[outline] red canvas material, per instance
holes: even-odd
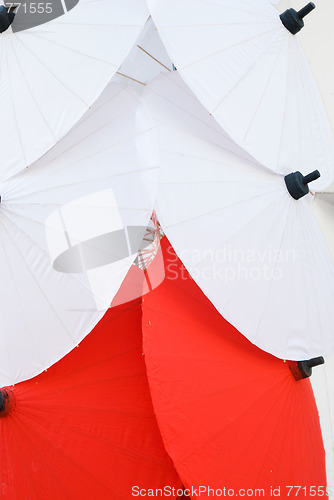
[[[190,277],[165,237],[162,242],[166,274],[164,282],[144,298],[143,307],[144,352],[153,402],[166,449],[172,458],[184,484],[189,489],[194,488],[193,498],[199,495],[199,487],[202,487],[200,498],[211,498],[216,491],[216,496],[264,496],[254,490],[263,489],[266,498],[311,498],[324,496],[326,485],[325,456],[316,404],[309,379],[296,381],[289,369],[288,363],[262,351],[252,344],[221,316]]]
[[[82,343],[64,358],[41,375],[10,388],[15,398],[15,406],[8,415],[0,419],[0,498],[8,500],[83,500],[87,499],[106,500],[128,500],[132,498],[132,486],[138,486],[144,489],[163,488],[166,484],[177,489],[181,487],[181,482],[164,448],[153,410],[142,352],[142,321],[141,298],[110,309],[101,321]]]

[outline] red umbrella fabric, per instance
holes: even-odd
[[[127,500],[133,498],[132,487],[144,489],[163,488],[168,485],[177,489],[181,487],[181,482],[164,448],[153,410],[142,352],[141,298],[110,309],[96,327],[79,346],[46,372],[32,379],[7,388],[15,407],[0,419],[0,498],[8,500],[59,500],[72,499]]]
[[[251,343],[224,320],[189,276],[165,237],[161,242],[165,260],[166,277],[163,283],[144,298],[143,309],[144,352],[153,402],[165,446],[190,494],[193,487],[193,497],[210,498],[214,495],[219,496],[256,496],[288,498],[294,497],[307,498],[325,496],[326,482],[325,457],[317,409],[309,379],[296,381],[289,368],[289,364],[262,351]]]

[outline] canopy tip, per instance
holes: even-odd
[[[316,170],[311,173],[305,176],[299,171],[295,172],[289,174],[284,177],[285,183],[289,193],[295,200],[298,200],[309,193],[309,188],[307,184],[319,178],[321,176],[320,171]]]
[[[16,400],[14,394],[10,389],[6,388],[7,389],[4,388],[0,389],[0,417],[4,417],[8,415],[13,409],[15,406]]]
[[[6,6],[1,5],[0,8],[0,33],[2,33],[6,31],[12,23],[14,19],[15,15],[15,13],[12,8],[4,7]]]
[[[288,9],[280,15],[280,20],[281,18],[282,23],[287,30],[294,35],[298,33],[304,26],[303,18],[316,8],[314,2],[310,2],[297,12],[296,10],[292,8]]]
[[[325,362],[324,358],[321,356],[307,360],[299,361],[298,362],[294,361],[289,361],[289,367],[296,381],[308,378],[312,375],[312,368],[324,364]]]

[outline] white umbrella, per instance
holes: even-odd
[[[293,36],[282,23],[277,10],[268,0],[217,0],[208,2],[204,0],[148,0],[150,11],[166,48],[182,77],[202,103],[214,116],[226,132],[241,146],[266,167],[283,175],[293,170],[299,170],[304,174],[318,168],[323,177],[314,185],[319,189],[326,188],[334,179],[334,143],[333,136],[320,94],[306,59],[298,42],[299,34]],[[322,46],[313,30],[308,42],[313,43],[313,53],[326,62],[331,79],[326,85],[332,89],[331,38]],[[327,8],[328,1],[318,3],[319,17],[330,19],[331,9]],[[305,21],[304,33],[308,33],[308,27],[313,23],[313,11]],[[324,36],[333,37],[326,28],[327,22],[323,25]]]
[[[71,132],[41,159],[21,173],[1,183],[0,226],[1,237],[0,252],[1,281],[0,298],[0,386],[11,384],[32,377],[51,365],[67,353],[86,336],[105,313],[136,256],[153,208],[157,178],[157,154],[155,150],[155,132],[151,117],[145,106],[127,90],[114,83],[109,85],[100,98]]]
[[[284,359],[304,360],[327,354],[334,349],[334,337],[332,329],[334,314],[332,300],[334,289],[334,268],[322,233],[310,208],[311,193],[297,201],[290,195],[283,176],[271,172],[257,163],[228,138],[186,87],[177,73],[161,76],[148,87],[147,102],[158,124],[161,159],[161,173],[157,207],[157,215],[164,231],[190,274],[222,315],[250,340],[264,350]]]
[[[74,2],[65,2],[69,10],[62,15],[64,3],[59,0],[42,4],[29,1],[18,6],[14,20],[10,27],[0,34],[0,62],[1,66],[0,87],[0,106],[2,119],[0,125],[1,149],[1,178],[9,177],[36,160],[62,138],[99,96],[132,47],[148,16],[145,0],[81,0],[76,6]],[[37,6],[44,11],[39,15],[29,11]],[[37,19],[44,24],[35,25]],[[46,11],[47,7],[52,10],[49,15]]]

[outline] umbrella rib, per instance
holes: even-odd
[[[23,146],[23,142],[22,133],[20,128],[18,124],[17,114],[16,111],[15,102],[13,98],[12,92],[10,92],[10,96],[12,107],[14,117],[16,126],[17,134],[21,148],[21,150],[24,160],[25,164],[27,164],[27,160],[24,147]],[[12,79],[9,68],[7,53],[6,54],[6,59],[7,73],[9,78],[10,86],[11,88],[12,86],[11,81]],[[4,50],[3,47],[2,45],[2,50]]]
[[[101,99],[102,104],[98,105],[96,104],[100,101],[99,100],[95,101],[95,102],[92,107],[89,108],[89,112],[88,110],[73,127],[69,133],[68,135],[72,134],[72,131],[76,130],[81,127],[81,125],[89,120],[94,116],[100,111],[105,109],[113,100],[118,98],[120,94],[124,93],[124,88],[120,88],[119,90],[105,101]],[[110,124],[115,122],[119,117],[119,115],[118,115],[108,122]]]
[[[36,241],[32,239],[29,233],[22,229],[22,227],[16,224],[9,215],[10,214],[6,213],[6,217],[10,223],[22,233],[25,237],[27,239],[34,245],[38,248],[41,254],[50,262],[50,257],[46,250],[42,247]],[[85,292],[88,296],[99,299],[104,299],[101,297],[91,290],[86,284],[81,281],[79,277],[77,277],[75,273],[70,273],[71,280],[79,284],[80,286]],[[44,229],[46,225],[39,221],[35,219],[33,219],[21,214],[18,215],[13,211],[7,208],[7,212],[11,212],[15,216],[21,218],[27,219],[31,223],[39,225]],[[70,338],[74,341],[72,337]]]
[[[248,43],[253,40],[257,40],[262,37],[269,34],[269,33],[277,31],[277,27],[276,26],[266,31],[260,34],[261,35],[257,34],[246,39],[229,46],[222,49],[206,56],[196,60],[186,65],[179,68],[181,70],[187,69],[192,66],[198,63],[212,58],[222,53],[230,50],[234,48]]]
[[[233,6],[224,4],[222,9],[228,10],[235,11],[238,13],[242,12],[247,14],[258,15],[259,15],[259,13],[252,10],[250,11],[245,9],[234,7]],[[215,5],[222,7],[222,4],[218,2],[215,2],[211,0],[202,0],[204,4],[205,3]],[[268,13],[268,14],[261,11],[261,16],[270,17],[272,20],[273,16],[274,15]],[[273,7],[273,12],[275,13],[274,9]]]
[[[282,150],[283,132],[284,126],[285,126],[287,107],[288,90],[289,86],[289,71],[287,71],[286,78],[285,89],[285,93],[284,106],[280,129],[279,142],[275,173],[276,172],[277,173],[280,163],[280,158]],[[290,51],[290,39],[288,36],[287,40],[288,46],[288,54]],[[300,136],[298,133],[298,138],[300,138]]]
[[[273,23],[272,18],[271,20],[265,21],[259,21],[237,22],[215,23],[210,23],[206,24],[202,23],[198,24],[191,24],[180,25],[175,26],[173,25],[165,26],[161,26],[160,25],[159,30],[175,30],[189,28],[202,28],[213,27],[238,26],[249,26],[260,25],[262,26],[268,24],[272,25]]]
[[[267,305],[269,301],[269,295],[270,295],[273,284],[273,280],[271,280],[269,285],[269,289],[264,304],[263,303],[262,313],[259,317],[259,322],[255,332],[253,336],[253,339],[257,339],[261,325],[263,321],[264,315]],[[282,248],[284,237],[284,231],[282,231],[282,233],[278,250],[279,250],[280,253]],[[285,207],[286,215],[285,219],[286,221],[289,217],[289,211],[290,207],[288,202]],[[281,210],[280,212],[280,220],[284,219],[283,218],[283,214]]]
[[[313,96],[313,86],[310,85],[310,83],[306,84],[304,77],[299,79],[304,92],[308,96]],[[313,151],[316,152],[315,141],[314,134],[315,136],[314,130],[307,135],[309,143],[311,143]],[[313,116],[308,115],[309,118],[308,123],[311,122],[311,123],[316,122],[317,126],[317,133],[321,128],[318,121],[316,112],[313,112]],[[304,59],[302,64],[301,58],[298,58],[298,66],[300,69],[300,73],[304,73],[305,69]],[[306,112],[309,113],[311,112],[310,105],[306,107]],[[312,111],[314,108],[313,103],[313,99],[309,99],[309,105],[312,101]],[[314,158],[316,158],[317,154],[314,154]],[[311,79],[313,80],[313,75],[311,75]],[[309,80],[308,78],[305,80]]]
[[[8,366],[10,371],[11,380],[13,380],[14,379],[13,374],[13,369],[11,359],[9,355],[9,351],[7,339],[5,333],[4,321],[3,320],[4,317],[3,310],[4,312],[2,300],[0,300],[0,309],[2,313],[0,317],[1,325],[1,330],[3,333],[2,337],[6,348],[5,350],[5,354],[7,358],[8,362]],[[4,253],[3,243],[2,242],[0,238],[0,245]],[[5,258],[7,260],[6,255]],[[2,352],[3,354],[3,349]]]
[[[56,310],[41,286],[39,284],[34,274],[27,264],[27,269],[37,286],[41,291],[47,302],[50,306],[50,309],[54,311],[55,315],[64,328],[65,332],[72,342],[74,348],[77,344],[77,343],[72,336],[69,330]],[[41,248],[35,241],[31,239],[29,235],[20,228],[19,230],[32,244],[36,246],[44,257],[46,256],[49,261],[49,256],[44,249]],[[18,251],[18,252],[25,263],[28,263],[22,254],[19,246],[6,228],[3,226],[5,231],[11,239]],[[84,284],[81,283],[79,279],[71,275],[71,278],[79,282],[84,290],[91,296],[95,296],[93,292]],[[7,220],[15,227],[19,227],[13,223],[7,215]],[[40,360],[44,363],[43,359],[40,356]]]
[[[171,69],[169,68],[156,58],[147,51],[142,47],[139,45],[136,46],[152,59],[163,67],[170,72],[171,72]]]
[[[22,300],[21,294],[17,285],[15,278],[13,274],[12,268],[9,262],[7,253],[4,245],[0,239],[1,246],[3,251],[3,254],[7,263],[7,267],[12,277],[12,283],[13,283],[17,293],[17,296],[21,305],[27,328],[30,334],[30,338],[33,343],[35,347],[35,351],[37,354],[39,359],[44,367],[44,361],[41,355],[40,351],[36,342],[26,314],[24,303]],[[2,224],[2,228],[7,234],[7,235],[17,249],[20,256],[23,262],[26,262],[18,246],[13,238],[6,228],[5,224]],[[33,277],[33,273],[32,274]]]
[[[154,127],[150,128],[147,128],[144,130],[135,134],[134,136],[128,136],[117,143],[113,143],[102,149],[97,151],[92,154],[74,162],[62,168],[58,172],[69,166],[75,165],[76,163],[84,161],[88,158],[92,157],[101,152],[107,151],[108,149],[112,149],[121,145],[136,137],[152,131]],[[93,136],[98,133],[105,129],[118,120],[119,117],[118,117],[108,122],[104,125],[97,129],[94,129],[90,134],[86,135],[80,139],[76,142],[72,142],[70,146],[66,150],[61,151],[61,155],[63,156],[69,151]],[[50,161],[50,163],[56,162],[56,158]],[[40,162],[38,160],[35,164]],[[31,166],[34,167],[34,165]]]
[[[245,71],[241,78],[233,85],[225,95],[223,98],[216,106],[212,111],[212,114],[216,113],[221,106],[224,102],[229,96],[245,79],[253,70],[256,65],[261,59],[264,55],[266,53],[271,49],[273,41],[276,37],[277,35],[272,38],[270,45],[269,43],[263,50],[262,50],[257,59],[255,62],[252,62],[252,65],[248,67],[247,71]],[[270,75],[267,81],[267,86],[269,83],[270,79],[271,75]],[[273,28],[272,30],[269,31],[277,30],[277,28]],[[277,59],[280,54],[278,50]],[[268,33],[264,33],[261,35],[263,35]],[[258,103],[258,106],[261,102],[260,98],[260,103]],[[247,132],[246,130],[246,135],[244,136],[247,136]],[[277,33],[280,34],[280,32]],[[247,42],[249,41],[248,39]],[[256,110],[255,113],[256,115]]]
[[[213,127],[206,123],[205,121],[196,119],[198,122],[204,125],[211,131],[211,130],[218,134],[219,134],[224,138],[222,139],[228,140],[231,144],[231,149],[230,151],[236,156],[237,156],[233,149],[233,145],[236,145],[235,144],[229,137],[224,135],[224,134],[219,132]],[[211,140],[206,139],[209,144],[214,144],[212,145],[218,146],[223,149],[227,149],[228,148],[224,146],[219,144],[218,143]],[[158,118],[155,119],[155,120],[157,124],[160,124],[165,126],[170,127],[170,124],[167,122],[165,122]],[[182,112],[186,112],[185,111],[180,105],[176,106],[173,102],[168,99],[164,99],[171,104],[173,104],[175,108],[181,110]],[[189,133],[176,125],[173,124],[173,128],[174,128],[181,131],[186,134],[189,135]],[[187,114],[194,119],[198,118],[190,113]],[[160,95],[153,91],[151,91],[160,97],[162,97]],[[201,134],[195,134],[200,138],[201,138]],[[254,162],[255,164],[255,159]]]
[[[25,33],[36,38],[41,39],[44,43],[46,42],[50,44],[55,46],[60,47],[72,53],[100,62],[118,69],[119,65],[103,59],[99,58],[69,47],[58,42],[48,39],[46,41],[45,37],[38,35],[34,32],[27,32]],[[36,54],[34,52],[35,57],[37,58]],[[23,43],[21,39],[21,43]],[[20,39],[20,37],[17,38]]]
[[[207,163],[211,163],[227,167],[230,165],[225,161],[221,161],[202,157],[184,153],[182,153],[182,157],[190,158],[199,160],[204,161]],[[180,156],[181,154],[179,151],[168,150],[160,148],[160,151],[171,154]],[[215,179],[215,182],[223,183],[226,182],[240,183],[240,181],[224,180],[219,181]],[[232,150],[228,152],[230,152],[235,158],[240,159],[239,155]],[[163,184],[176,184],[179,182],[175,181],[176,182],[163,182]],[[255,179],[251,181],[250,180],[246,181],[255,184],[259,182]],[[249,161],[249,163],[254,163],[255,168],[259,166],[255,161],[253,162]],[[202,184],[213,182],[209,180],[210,181],[200,181]],[[186,181],[191,184],[199,181]],[[205,142],[216,145],[218,144],[207,141]],[[267,171],[266,167],[260,167]],[[221,148],[224,149],[226,148]]]
[[[100,23],[96,24],[92,23],[85,23],[65,22],[67,21],[62,22],[58,20],[59,21],[49,21],[48,24],[50,26],[58,26],[56,25],[65,26],[86,26],[101,27],[124,28],[133,28],[140,29],[143,25],[133,24],[118,24]],[[42,31],[44,26],[45,25],[39,25],[41,26],[36,26],[30,29],[29,31],[25,30],[18,33],[21,34],[30,34],[30,35],[35,33],[34,28],[37,32],[37,28],[41,28],[40,33],[55,33],[52,31]]]
[[[111,489],[90,473],[89,468],[85,468],[74,461],[70,456],[69,451],[62,448],[62,459],[67,461],[75,466],[76,471],[79,470],[85,474],[85,476],[89,476],[94,483],[99,484],[105,488],[109,490]],[[51,465],[48,460],[44,460],[43,463],[46,464],[48,469],[56,479],[56,483],[57,485],[61,484],[61,489],[65,491],[68,496],[68,485],[67,487],[62,483],[60,481],[61,475],[56,475],[55,470]],[[36,437],[29,433],[26,426],[20,423],[22,426],[23,432],[26,439],[30,438],[31,445],[26,446],[30,451],[34,449]],[[43,444],[47,443],[49,446],[45,449],[49,449],[50,445],[56,446],[55,445],[53,437],[49,437],[45,434],[43,437]],[[78,435],[83,434],[83,431],[80,431]],[[85,433],[86,440],[89,434]],[[62,498],[66,498],[65,496]]]
[[[267,393],[270,397],[271,396],[275,387],[280,388],[282,394],[283,388],[280,380],[275,385],[266,391],[265,395],[262,393],[258,398],[253,400],[252,405],[245,409],[239,414],[237,418],[233,419],[228,425],[225,425],[217,430],[213,436],[211,435],[208,437],[194,448],[192,448],[191,452],[186,453],[182,458],[183,462],[186,459],[203,446],[203,444],[210,442],[214,438],[218,436],[223,433],[226,433],[226,429],[227,429],[234,425],[237,420],[246,416],[250,408],[256,407],[258,400],[262,400]],[[279,391],[275,393],[275,397],[272,402],[272,407],[275,407],[276,403],[276,399],[279,394]],[[238,463],[239,458],[243,452],[243,450],[240,450],[240,454],[237,457],[236,462]],[[216,457],[212,457],[212,461],[214,461]],[[221,390],[222,396],[225,391]]]
[[[271,443],[275,440],[276,436],[276,431],[279,426],[281,423],[281,419],[277,419],[276,427],[272,430],[270,438],[267,442],[267,451],[263,458],[263,464],[265,467],[266,461],[271,449]],[[291,397],[290,400],[287,398],[285,399],[284,404],[282,409],[287,410],[292,407],[292,403],[294,402],[294,398]],[[285,389],[285,385],[291,385],[295,383],[292,379],[292,384],[291,383],[289,384],[287,379],[284,384],[280,384],[281,392],[282,393],[283,393],[283,389]],[[258,484],[258,480],[261,479],[261,470],[259,470],[256,476],[255,480],[255,484]],[[276,399],[278,394],[276,392],[272,407],[273,406],[276,407]],[[286,374],[291,378],[292,378],[292,374]],[[282,438],[282,442],[284,440],[283,436]],[[286,414],[289,414],[288,410]],[[288,372],[288,367],[287,370]]]
[[[276,66],[281,55],[281,50],[277,51],[277,52],[274,64],[268,78],[262,94],[259,101],[258,102],[255,110],[250,120],[247,128],[243,138],[243,142],[245,142],[250,131],[255,118],[265,96],[265,94],[271,82],[273,75],[273,68]],[[239,80],[238,84],[235,86],[239,86],[237,85],[243,80]],[[268,47],[266,51],[270,49]],[[243,78],[245,77],[247,73],[246,73]],[[284,110],[285,112],[285,107]]]
[[[106,177],[103,177],[103,179],[112,179],[118,177],[122,177],[135,174],[141,174],[149,171],[158,170],[159,166],[148,167],[143,169],[139,169],[132,171],[126,172],[122,172],[115,174],[111,174]],[[96,179],[92,178],[91,179],[78,181],[70,183],[56,185],[57,188],[61,187],[74,186],[81,184],[85,184],[85,183],[94,181]],[[29,191],[28,194],[29,196],[35,194],[40,194],[41,192],[45,193],[45,192],[54,190],[56,186],[50,186],[52,187],[43,188],[43,190],[40,189],[36,191]],[[10,202],[6,203],[6,208],[8,209]],[[15,200],[14,196],[12,196],[10,201]],[[17,198],[23,198],[18,196]],[[79,161],[75,163],[79,163]],[[68,168],[68,164],[66,167]]]
[[[258,194],[252,195],[248,198],[244,199],[244,200],[231,203],[223,207],[218,208],[196,216],[184,220],[180,223],[176,223],[171,225],[165,225],[165,229],[169,229],[176,226],[182,225],[190,221],[210,215],[234,206],[237,206],[238,204],[248,202],[259,198]],[[256,218],[262,212],[258,212],[256,215],[241,227],[226,241],[229,241],[233,237],[243,230],[246,225],[252,222],[252,220]],[[281,191],[281,188],[276,188],[271,194]],[[276,198],[274,202],[273,200],[269,205],[269,207],[275,204],[276,202]],[[220,244],[219,246],[213,249],[213,252],[220,248]],[[204,262],[207,257],[197,262]],[[261,211],[265,211],[269,208],[266,207]]]
[[[57,141],[57,138],[46,119],[39,105],[37,100],[36,100],[30,87],[28,84],[26,77],[20,62],[11,43],[12,51],[14,55],[16,62],[25,83],[28,91],[43,121],[50,133],[54,141]],[[25,159],[25,163],[27,163],[26,161]]]
[[[57,76],[50,68],[46,63],[39,59],[39,57],[20,39],[22,38],[17,37],[17,39],[25,49],[28,52],[37,60],[39,64],[44,67],[57,82],[62,86],[72,95],[79,101],[87,108],[89,107],[89,104],[84,101],[86,100],[84,100],[71,89],[59,78]]]
[[[184,108],[180,105],[178,105],[172,100],[166,98],[166,96],[151,89],[150,90],[151,92],[164,100],[183,112],[188,114],[198,122],[204,124],[208,128],[216,133],[219,133],[225,139],[230,140],[231,144],[235,144],[229,136],[225,133],[224,133],[223,129],[218,131],[215,127],[201,119],[200,120],[196,114],[190,114],[188,110]],[[174,79],[167,76],[169,82],[175,86],[179,89],[181,89],[184,94],[185,92],[188,98],[189,96],[184,87],[178,83]],[[162,120],[156,119],[156,121],[165,124]],[[193,101],[196,99],[192,92]],[[217,123],[214,120],[212,117],[212,123]],[[169,125],[166,122],[167,127]],[[197,99],[196,104],[198,105]]]
[[[118,71],[115,73],[117,74],[128,79],[140,84],[144,86],[148,85],[147,84],[140,81],[130,76],[124,74]]]

